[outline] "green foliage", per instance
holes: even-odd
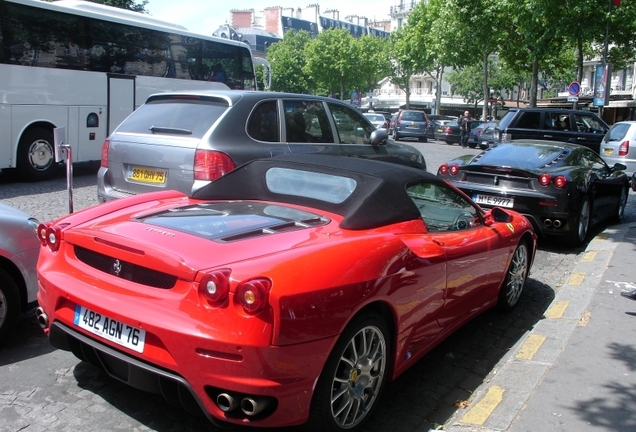
[[[330,29],[319,34],[317,38],[310,41],[305,48],[306,62],[302,70],[310,80],[320,87],[328,89],[330,93],[339,93],[342,99],[348,89],[356,89],[362,82],[359,67],[361,60],[361,50],[359,45],[346,29]]]
[[[285,34],[283,40],[276,43],[269,47],[267,54],[267,59],[271,65],[272,69],[271,90],[298,93],[311,93],[314,87],[309,78],[303,71],[305,63],[305,49],[307,44],[311,41],[311,37],[309,33],[305,31],[294,32],[290,31]]]
[[[148,0],[143,0],[138,3],[134,0],[87,0],[94,3],[106,5],[138,12],[145,13],[149,13],[145,8],[148,3]]]

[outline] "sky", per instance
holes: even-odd
[[[339,11],[340,20],[344,20],[344,16],[353,15],[364,16],[370,19],[389,19],[390,7],[400,0],[347,0],[345,4],[337,0],[305,0],[301,3],[297,0],[237,0],[225,2],[217,0],[149,0],[145,8],[151,16],[187,27],[190,31],[206,35],[210,35],[222,25],[230,22],[231,15],[230,10],[245,10],[254,9],[258,16],[262,16],[262,10],[267,7],[274,7],[279,6],[285,8],[303,9],[310,4],[319,4],[321,14],[330,9],[335,9]]]

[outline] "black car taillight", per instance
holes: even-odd
[[[212,181],[224,175],[233,170],[236,166],[232,159],[226,154],[221,152],[209,150],[204,150],[200,149],[195,151],[194,170],[194,180]]]

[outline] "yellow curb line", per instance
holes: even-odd
[[[459,422],[481,425],[485,422],[502,400],[505,389],[498,386],[490,387],[483,399],[479,402],[464,415]]]

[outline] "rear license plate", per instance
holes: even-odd
[[[74,319],[74,324],[96,335],[142,354],[144,347],[146,331],[142,330],[95,312],[80,305],[76,305]]]
[[[604,154],[606,155],[610,155],[613,154],[613,149],[611,148],[605,148],[604,150]]]
[[[412,125],[407,125],[406,128],[413,129],[419,129],[419,126],[418,125],[410,124]]]
[[[128,179],[145,183],[160,184],[165,184],[167,176],[167,174],[165,170],[156,169],[136,166],[129,167]]]
[[[476,203],[491,206],[496,206],[509,208],[513,208],[514,204],[514,198],[490,196],[491,195],[474,194],[473,199]]]

